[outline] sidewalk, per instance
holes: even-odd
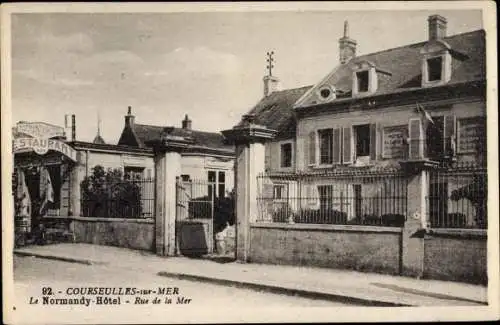
[[[354,305],[393,306],[463,306],[484,305],[487,301],[487,287],[454,282],[431,280],[421,280],[404,277],[342,270],[292,266],[255,264],[251,263],[247,264],[229,261],[217,261],[206,259],[194,259],[183,257],[160,257],[148,252],[107,246],[100,246],[88,244],[54,244],[52,245],[23,247],[14,251],[16,255],[34,256],[87,264],[103,264],[154,273],[158,275],[190,280],[209,282],[285,294],[350,303]]]

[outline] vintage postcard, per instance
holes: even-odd
[[[373,2],[300,2],[110,3],[7,4],[1,6],[3,322],[8,324],[177,323],[447,321],[499,319],[498,116],[496,7],[492,1],[451,1]]]

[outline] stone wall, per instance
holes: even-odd
[[[250,262],[263,263],[301,265],[348,269],[395,274],[399,274],[401,261],[400,254],[401,228],[332,225],[278,224],[263,224],[253,223],[251,227]]]
[[[487,239],[485,230],[435,230],[425,236],[424,265],[424,276],[428,278],[467,282],[485,284],[487,283]]]
[[[154,221],[150,219],[130,219],[92,218],[74,217],[72,223],[72,227],[75,234],[75,241],[81,243],[89,243],[93,244],[115,246],[134,249],[152,251],[154,250]]]

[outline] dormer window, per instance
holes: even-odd
[[[363,60],[353,65],[352,84],[352,93],[353,97],[357,97],[373,95],[377,91],[378,85],[378,75],[382,74],[390,76],[391,74],[390,72],[375,66],[375,64],[369,61]]]
[[[369,89],[369,71],[361,71],[356,73],[357,82],[358,88],[358,92],[367,92]]]
[[[440,81],[442,78],[442,64],[443,62],[442,57],[435,57],[433,58],[427,59],[427,69],[428,81],[432,82],[433,81]]]

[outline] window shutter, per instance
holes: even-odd
[[[308,156],[309,154],[308,160],[308,164],[312,165],[316,165],[316,132],[314,131],[309,133],[309,138],[307,142],[306,146],[308,145],[309,147],[305,149],[308,150]]]
[[[444,116],[444,150],[445,156],[454,156],[455,152],[456,152],[455,147],[456,149],[456,118],[454,115]]]
[[[370,160],[376,160],[377,158],[377,151],[378,153],[377,147],[378,143],[377,142],[377,125],[375,124],[371,124],[370,127]]]
[[[332,154],[333,160],[333,164],[340,164],[341,162],[341,130],[342,129],[338,128],[333,130],[333,139],[332,144],[333,142]]]
[[[269,171],[271,168],[271,146],[268,142],[266,145],[265,143],[265,160],[264,165],[265,171]]]
[[[345,127],[347,128],[343,128],[343,150],[342,148],[343,156],[343,163],[348,164],[348,163],[352,163],[352,131],[351,127]]]
[[[422,124],[420,119],[410,119],[409,124],[409,159],[419,159],[423,157],[423,152],[422,129]]]

